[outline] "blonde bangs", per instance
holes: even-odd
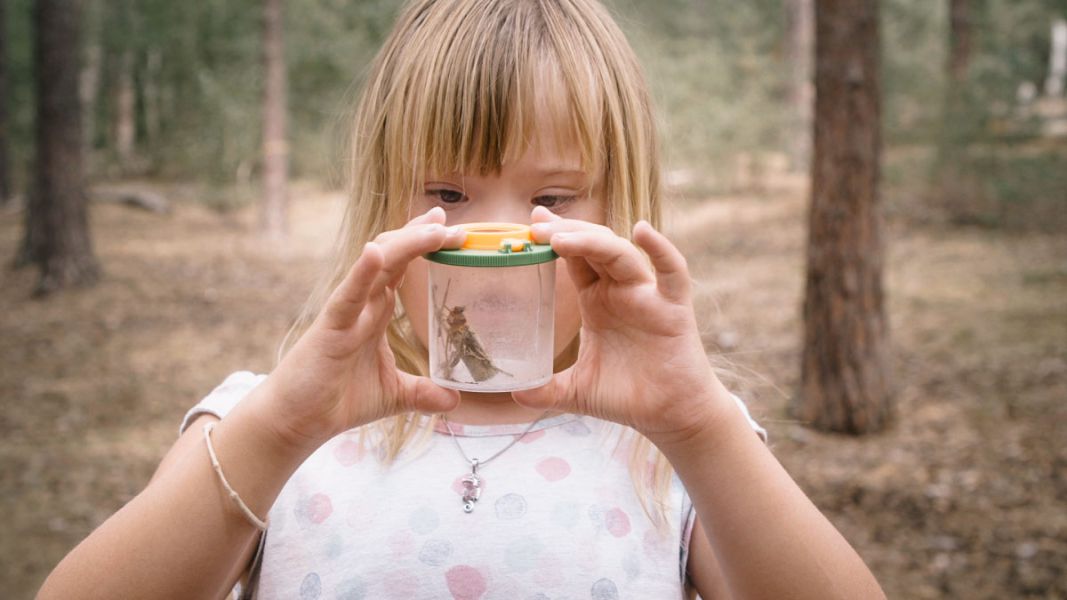
[[[467,2],[461,7],[446,3],[428,3],[412,8],[412,30],[392,58],[395,62],[393,85],[402,93],[394,97],[385,119],[393,124],[393,135],[385,136],[384,156],[401,158],[405,183],[415,186],[426,173],[497,173],[505,164],[516,160],[534,144],[548,144],[555,148],[578,147],[582,168],[596,174],[604,170],[603,99],[606,82],[596,80],[587,64],[562,42],[578,32],[558,32],[559,27],[573,27],[556,3],[521,1]]]

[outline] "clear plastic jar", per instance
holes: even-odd
[[[501,392],[540,387],[551,379],[554,356],[554,300],[556,255],[548,245],[533,244],[528,225],[496,223],[463,224],[468,238],[461,249],[439,251],[426,256],[429,262],[429,361],[432,380],[443,387],[476,392]]]

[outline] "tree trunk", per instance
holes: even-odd
[[[884,253],[878,195],[881,143],[880,120],[880,78],[877,0],[820,0],[816,2],[815,127],[804,318],[804,337],[801,390],[792,407],[797,418],[821,430],[860,434],[883,429],[891,415],[887,323],[884,305],[882,275]]]
[[[264,234],[273,239],[280,239],[286,235],[287,225],[288,146],[286,136],[287,119],[286,114],[286,70],[284,53],[282,0],[263,0],[263,58],[266,75],[263,110],[263,202],[261,212],[261,227]]]
[[[79,40],[82,0],[37,0],[34,12],[35,31],[36,123],[36,154],[33,185],[28,204],[21,258],[37,264],[40,269],[40,278],[34,294],[40,296],[70,285],[89,285],[99,278],[99,267],[92,249],[88,220],[84,178],[81,121],[78,90],[79,76]]]
[[[973,135],[975,116],[967,95],[967,80],[974,42],[973,28],[974,14],[971,0],[949,0],[948,58],[945,67],[945,84],[935,167],[934,205],[940,207],[951,223],[965,223],[982,219],[983,208],[979,206],[980,194],[973,176],[966,172],[967,147]]]
[[[6,50],[7,40],[6,35],[0,38],[0,206],[6,205],[8,200],[13,194],[12,183],[10,177],[10,158],[8,152],[10,141],[7,108],[7,55]],[[5,2],[0,0],[0,32],[7,32],[5,8]]]
[[[786,0],[788,62],[790,75],[788,96],[791,109],[791,124],[787,146],[791,170],[805,172],[810,168],[812,133],[812,115],[814,96],[812,77],[812,69],[814,57],[814,43],[813,0]]]
[[[147,147],[154,147],[158,141],[160,133],[160,92],[161,64],[162,58],[161,51],[157,48],[152,48],[147,51],[143,88],[144,92],[144,108],[145,138]]]
[[[101,46],[98,41],[94,40],[87,45],[85,52],[85,63],[82,68],[79,83],[79,93],[82,110],[83,143],[86,154],[86,162],[84,166],[88,171],[92,172],[93,149],[96,142],[96,131],[95,127],[100,75],[103,55]]]
[[[1056,18],[1051,25],[1051,39],[1050,48],[1049,71],[1045,84],[1045,94],[1052,98],[1061,98],[1064,93],[1064,83],[1067,76],[1067,20],[1060,18]]]
[[[950,0],[950,46],[948,70],[953,84],[965,82],[972,55],[973,39],[971,0]]]
[[[115,111],[114,134],[116,154],[122,170],[129,169],[134,147],[136,130],[135,121],[135,93],[133,72],[134,64],[132,50],[124,50],[119,59],[115,95]]]

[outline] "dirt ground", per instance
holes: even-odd
[[[805,209],[801,186],[793,185],[754,197],[724,197],[678,204],[671,233],[691,259],[707,347],[734,363],[727,383],[747,399],[758,419],[769,429],[774,453],[866,559],[891,598],[1067,598],[1067,290],[1067,235],[1016,234],[922,224],[897,216],[887,221],[887,283],[897,418],[890,431],[861,439],[816,433],[787,418],[786,404],[799,379]],[[0,576],[6,598],[30,598],[60,557],[142,488],[174,438],[183,412],[233,370],[269,371],[280,339],[322,266],[338,220],[341,198],[304,184],[294,191],[294,241],[284,249],[267,247],[254,234],[255,213],[247,209],[221,215],[179,197],[174,214],[161,216],[111,204],[92,206],[92,229],[106,276],[96,288],[69,292],[41,301],[29,300],[35,273],[0,271],[0,491]],[[15,253],[22,215],[10,212],[0,215],[0,255],[5,262]]]

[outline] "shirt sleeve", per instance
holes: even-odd
[[[210,414],[222,419],[254,388],[268,377],[264,374],[255,374],[249,371],[238,371],[227,376],[224,381],[201,400],[187,412],[179,428],[179,437],[200,414]]]
[[[758,423],[751,415],[745,403],[736,394],[731,394],[737,405],[740,408],[749,424],[765,444],[768,439],[768,435],[767,430]]]
[[[696,520],[696,515],[695,508],[687,492],[684,492],[683,496],[681,513],[683,517],[682,521],[680,547],[680,578],[683,585],[687,583],[687,568],[691,541],[693,530]]]

